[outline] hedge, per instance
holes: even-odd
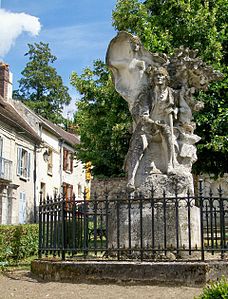
[[[6,265],[12,262],[16,262],[34,255],[37,255],[38,251],[38,224],[27,224],[23,225],[0,225],[0,266]]]

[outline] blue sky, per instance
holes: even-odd
[[[64,83],[70,88],[70,92],[74,102],[77,95],[73,87],[71,87],[69,78],[72,71],[75,71],[80,74],[86,66],[92,66],[94,60],[99,58],[104,60],[107,47],[110,41],[116,34],[112,26],[112,10],[115,8],[116,0],[77,0],[73,1],[55,0],[48,1],[46,0],[0,0],[2,3],[2,9],[12,13],[24,13],[38,18],[41,25],[41,30],[37,36],[33,36],[25,30],[18,36],[8,52],[1,57],[5,62],[9,64],[14,78],[14,89],[18,88],[17,82],[21,76],[21,72],[25,66],[27,60],[24,56],[28,48],[26,44],[42,41],[48,43],[51,49],[53,54],[57,56],[57,60],[55,64],[58,74],[62,76]],[[71,105],[68,110],[75,108]],[[11,28],[7,28],[9,33]]]

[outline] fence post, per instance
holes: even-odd
[[[84,199],[83,203],[84,207],[83,209],[84,223],[84,232],[83,249],[83,254],[85,259],[88,254],[88,222],[87,207],[86,192],[85,190],[83,195]]]
[[[143,199],[142,194],[140,191],[139,197],[139,201],[140,217],[140,258],[142,262],[143,260],[144,249],[143,242]]]
[[[163,216],[164,224],[163,222],[164,238],[164,250],[166,256],[167,254],[167,227],[166,220],[167,222],[166,215],[166,193],[164,189],[163,191]]]
[[[223,191],[220,184],[218,191],[219,193],[219,198],[220,214],[220,238],[221,254],[221,259],[224,259],[224,255],[225,241],[225,231],[224,212],[224,206],[223,199],[222,194],[223,196]]]
[[[40,192],[40,196],[39,209],[39,243],[38,258],[41,259],[42,257],[42,192]]]
[[[199,181],[199,192],[200,208],[200,223],[201,239],[201,259],[203,262],[205,258],[204,253],[204,236],[203,219],[203,189],[202,184],[203,180],[201,178]]]
[[[106,222],[105,228],[106,242],[106,249],[108,253],[109,241],[109,204],[108,195],[108,191],[106,188],[105,197],[105,206]]]
[[[65,248],[66,242],[65,227],[66,223],[65,225],[65,197],[63,194],[62,205],[61,213],[62,223],[62,260],[65,260]]]

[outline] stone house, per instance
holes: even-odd
[[[0,63],[0,170],[0,224],[11,224],[33,222],[37,220],[37,209],[39,204],[40,192],[42,192],[43,197],[64,193],[66,197],[71,197],[74,192],[77,199],[83,199],[83,192],[90,189],[90,180],[86,180],[86,173],[84,165],[75,158],[75,145],[80,142],[79,136],[65,131],[60,127],[37,115],[20,101],[13,100],[9,68],[6,64]]]
[[[41,144],[41,139],[37,133],[30,127],[11,105],[5,102],[1,96],[0,99],[0,224],[17,223],[23,223],[32,220],[34,211],[34,160],[36,148]]]

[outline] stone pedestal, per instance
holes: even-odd
[[[109,248],[118,247],[126,249],[143,248],[147,250],[153,249],[158,250],[166,249],[170,250],[194,248],[195,246],[200,247],[200,210],[196,205],[193,197],[193,181],[191,175],[181,176],[176,175],[170,176],[159,174],[154,174],[147,178],[144,184],[137,188],[135,192],[127,195],[123,192],[119,197],[121,200],[112,204],[111,212],[109,218]],[[115,190],[118,194],[120,190]]]

